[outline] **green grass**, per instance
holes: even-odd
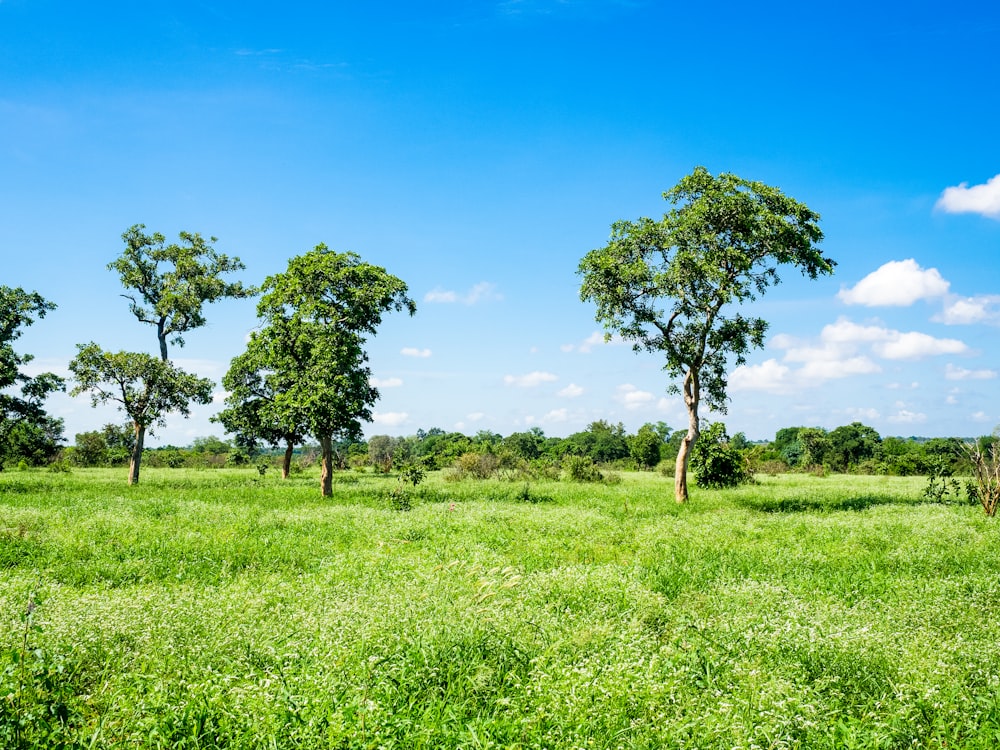
[[[763,476],[756,485],[716,492],[694,490],[690,505],[675,506],[670,482],[657,475],[624,474],[621,485],[447,482],[435,474],[414,491],[409,513],[392,509],[396,478],[349,474],[337,478],[334,498],[319,498],[317,477],[259,478],[254,470],[163,470],[144,471],[142,484],[128,488],[122,471],[77,470],[70,475],[14,471],[0,474],[0,747],[173,748],[992,748],[1000,744],[1000,657],[994,632],[1000,609],[1000,531],[977,507],[920,503],[923,480],[878,477]],[[33,591],[41,602],[24,620]]]

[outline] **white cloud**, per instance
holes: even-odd
[[[865,277],[852,288],[840,290],[838,297],[847,305],[882,306],[908,306],[921,299],[940,297],[946,294],[950,285],[935,268],[923,270],[913,259],[898,261],[890,261]]]
[[[905,409],[901,409],[895,414],[887,417],[888,421],[895,424],[920,424],[927,421],[927,414],[915,412]]]
[[[950,362],[945,369],[945,378],[951,380],[978,380],[993,379],[998,376],[997,371],[987,369],[975,370],[971,370],[952,365]]]
[[[583,388],[573,383],[571,383],[557,392],[557,396],[567,398],[575,398],[581,396],[585,391]]]
[[[758,365],[743,365],[736,368],[729,377],[729,388],[734,391],[747,390],[780,391],[788,388],[791,369],[772,358]]]
[[[390,427],[397,427],[407,422],[409,418],[408,412],[389,412],[383,413],[375,412],[372,416],[373,423]]]
[[[432,353],[429,348],[420,349],[413,347],[405,347],[399,352],[404,356],[420,358],[429,358]]]
[[[988,414],[983,411],[978,411],[970,415],[970,416],[973,421],[980,422],[992,422],[993,420]]]
[[[876,353],[885,358],[894,360],[913,359],[944,354],[956,354],[965,352],[969,349],[964,343],[956,339],[939,339],[923,333],[917,332],[901,333],[897,331],[889,331],[889,336],[885,341],[874,344],[873,348]]]
[[[824,359],[805,363],[798,373],[798,377],[808,385],[819,385],[827,380],[844,378],[855,375],[873,374],[881,371],[881,367],[866,356],[857,356],[839,360],[830,360]]]
[[[640,390],[631,384],[618,385],[616,399],[620,401],[627,410],[636,410],[648,406],[655,400],[655,396],[649,392]]]
[[[369,379],[370,386],[377,388],[391,388],[403,386],[402,378],[394,377],[382,379],[380,378],[373,377]]]
[[[458,296],[456,292],[436,289],[425,294],[424,299],[425,302],[436,303],[454,303],[458,301]]]
[[[486,413],[480,412],[474,412],[467,415],[466,414],[466,418],[472,422],[477,422],[483,419]]]
[[[459,303],[471,306],[482,302],[503,301],[503,295],[498,292],[495,284],[485,281],[476,284],[465,293],[461,293],[451,290],[435,289],[425,294],[423,301],[433,303]]]
[[[612,335],[609,339],[605,340],[605,334],[599,331],[595,331],[580,343],[576,344],[565,344],[560,347],[561,351],[566,352],[571,352],[576,351],[583,354],[590,353],[595,346],[608,345],[622,345],[626,343],[620,335],[616,334]]]
[[[992,218],[1000,219],[1000,173],[990,179],[985,184],[969,186],[967,182],[963,182],[956,186],[945,188],[938,200],[935,207],[948,213],[975,213]]]
[[[994,295],[980,295],[972,297],[967,297],[954,299],[947,303],[941,313],[933,317],[935,321],[950,325],[963,324],[971,324],[985,322],[999,322],[1000,314],[997,309],[1000,305],[1000,296]]]
[[[536,387],[544,383],[558,380],[558,376],[551,373],[539,371],[535,371],[524,375],[504,375],[504,384],[524,388],[529,388]]]
[[[860,421],[864,422],[871,421],[875,421],[879,419],[881,415],[877,409],[868,407],[870,408],[849,408],[845,410],[845,414],[854,421]]]
[[[817,386],[831,380],[882,372],[882,367],[870,355],[890,360],[918,359],[924,357],[968,352],[968,347],[961,340],[946,338],[936,338],[920,332],[902,332],[876,325],[861,325],[842,317],[834,323],[823,326],[817,342],[802,341],[785,334],[776,335],[769,342],[772,348],[786,350],[781,360],[773,358],[759,364],[738,367],[730,374],[730,389],[782,392],[792,389]]]
[[[551,410],[538,420],[539,423],[544,424],[563,423],[569,420],[569,411],[565,408],[561,408],[559,409]]]

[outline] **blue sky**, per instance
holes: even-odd
[[[761,440],[792,424],[831,428],[859,419],[885,435],[971,435],[989,433],[1000,421],[1000,263],[1000,55],[1000,8],[985,2],[671,3],[636,0],[521,0],[418,3],[102,2],[0,0],[0,283],[36,290],[60,307],[25,333],[18,349],[36,354],[35,369],[63,372],[78,343],[94,340],[106,349],[157,351],[154,331],[131,318],[116,275],[104,267],[122,251],[121,232],[139,222],[174,239],[182,229],[217,237],[216,249],[245,261],[244,280],[256,284],[320,242],[381,265],[407,282],[419,313],[388,318],[368,350],[381,397],[367,434],[412,434],[420,427],[508,433],[536,426],[561,437],[603,418],[635,430],[646,421],[686,424],[657,359],[602,340],[592,306],[579,301],[577,263],[590,250],[605,244],[614,220],[663,215],[662,193],[698,165],[775,185],[821,214],[825,253],[839,263],[834,276],[811,282],[791,271],[754,308],[770,322],[768,344],[731,376],[729,414],[728,429]],[[207,307],[208,323],[171,354],[183,367],[218,381],[255,323],[253,301],[230,301]],[[87,399],[56,396],[48,404],[65,421],[67,437],[118,419],[112,410],[92,410]],[[217,431],[209,407],[169,420],[158,441],[179,444]]]

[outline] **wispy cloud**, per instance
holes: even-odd
[[[865,277],[852,288],[841,290],[837,296],[847,305],[877,306],[908,306],[919,300],[944,296],[948,291],[950,285],[935,268],[922,269],[913,258],[900,261],[890,261]]]
[[[498,292],[495,284],[483,281],[477,284],[464,293],[437,288],[425,294],[424,302],[448,304],[458,303],[471,306],[480,303],[502,301],[504,296]]]
[[[387,412],[383,413],[375,412],[372,416],[372,420],[374,424],[390,427],[397,427],[407,422],[410,415],[406,412]]]
[[[400,354],[404,356],[419,358],[429,358],[432,354],[431,350],[427,348],[421,349],[413,347],[405,347],[400,350]]]
[[[1000,219],[1000,173],[990,179],[984,184],[970,186],[965,181],[954,187],[947,187],[942,193],[935,206],[937,209],[950,213],[975,213],[989,218]]]
[[[531,388],[540,386],[544,383],[557,381],[559,377],[551,373],[540,371],[535,371],[524,375],[505,375],[503,381],[507,385],[524,388]]]
[[[369,383],[376,388],[390,388],[399,387],[403,385],[402,379],[395,377],[386,378],[384,379],[373,377],[369,379]]]
[[[945,377],[950,380],[979,380],[994,379],[998,377],[998,371],[987,369],[973,370],[962,368],[949,363],[945,369]]]
[[[595,346],[610,345],[622,345],[626,343],[624,339],[616,333],[606,340],[605,334],[599,331],[595,331],[582,341],[578,343],[574,344],[573,343],[561,345],[560,349],[565,353],[576,352],[584,354],[590,353]]]

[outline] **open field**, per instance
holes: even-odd
[[[348,473],[337,477],[333,499],[320,499],[316,477],[299,475],[286,482],[248,470],[146,470],[141,485],[128,488],[121,469],[0,473],[0,746],[126,748],[786,748],[992,748],[1000,744],[1000,651],[995,646],[1000,603],[1000,530],[977,506],[920,503],[921,478],[762,476],[757,485],[715,493],[695,489],[689,506],[674,506],[671,482],[658,475],[625,473],[620,484],[449,482],[434,474],[412,493],[412,511],[393,509],[396,478]]]

